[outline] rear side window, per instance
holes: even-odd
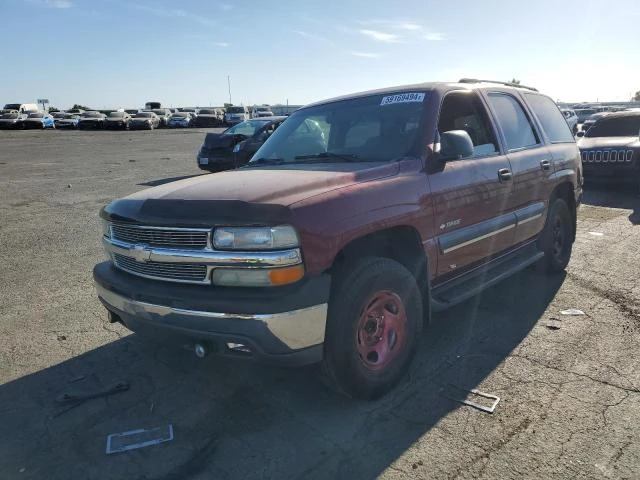
[[[551,143],[572,143],[575,141],[566,121],[555,103],[549,98],[543,95],[529,94],[524,94],[527,101],[548,137]]]
[[[499,93],[490,93],[488,96],[489,102],[496,116],[497,121],[501,128],[504,134],[507,150],[513,150],[530,147],[539,143],[531,123],[525,112],[519,102],[511,95]]]

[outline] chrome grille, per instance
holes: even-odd
[[[581,156],[583,163],[628,163],[632,162],[634,155],[634,150],[630,149],[609,149],[605,150],[596,150],[582,151]]]
[[[176,228],[152,227],[120,224],[114,223],[111,227],[113,238],[122,241],[135,244],[140,243],[155,247],[169,247],[191,249],[203,249],[207,247],[210,229]]]
[[[207,266],[205,265],[178,263],[152,262],[139,262],[129,257],[114,253],[113,259],[116,266],[130,273],[160,280],[165,280],[194,283],[208,283],[207,274]]]

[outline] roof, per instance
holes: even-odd
[[[614,118],[635,117],[636,117],[640,116],[640,110],[636,110],[638,111],[626,111],[614,112],[610,112],[606,115],[602,117],[608,119]]]
[[[418,92],[438,90],[449,90],[452,88],[472,90],[483,88],[495,88],[513,90],[517,90],[525,92],[537,92],[537,90],[524,86],[520,86],[506,82],[502,83],[483,80],[463,79],[459,82],[429,82],[396,86],[355,93],[336,97],[306,105],[303,108],[322,105],[340,101],[349,100],[369,96],[391,94],[402,92]]]

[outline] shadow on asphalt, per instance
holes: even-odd
[[[468,389],[478,386],[518,346],[536,324],[564,281],[564,276],[544,277],[530,269],[460,306],[435,317],[431,326],[426,329],[410,374],[394,392],[375,402],[355,402],[328,391],[315,376],[315,367],[287,369],[219,358],[196,359],[193,354],[152,344],[131,335],[54,366],[0,386],[0,478],[133,478],[157,479],[220,478],[375,478],[452,410],[463,407],[443,394],[442,387],[452,385]],[[169,443],[113,455],[104,454],[107,434],[165,425],[172,423],[176,438]],[[121,380],[130,382],[131,390],[110,397],[91,400],[71,409],[54,401],[60,394],[98,390]],[[473,415],[487,415],[476,410]]]
[[[176,181],[190,178],[199,176],[202,174],[196,174],[192,175],[189,175],[165,178],[153,180],[146,182],[136,184],[142,186],[148,186],[152,187],[166,184],[172,182]]]
[[[629,216],[629,220],[632,224],[636,225],[640,224],[640,194],[638,191],[638,186],[634,184],[619,184],[601,183],[590,183],[588,187],[585,187],[583,195],[583,203],[587,205],[633,210]]]

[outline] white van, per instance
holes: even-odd
[[[20,113],[24,113],[37,112],[39,109],[37,104],[19,104],[15,103],[17,104],[6,104],[4,107],[5,110],[15,110],[19,112]]]
[[[242,122],[251,118],[250,112],[248,107],[244,106],[230,106],[226,108],[225,118],[225,123],[228,125],[234,125]]]

